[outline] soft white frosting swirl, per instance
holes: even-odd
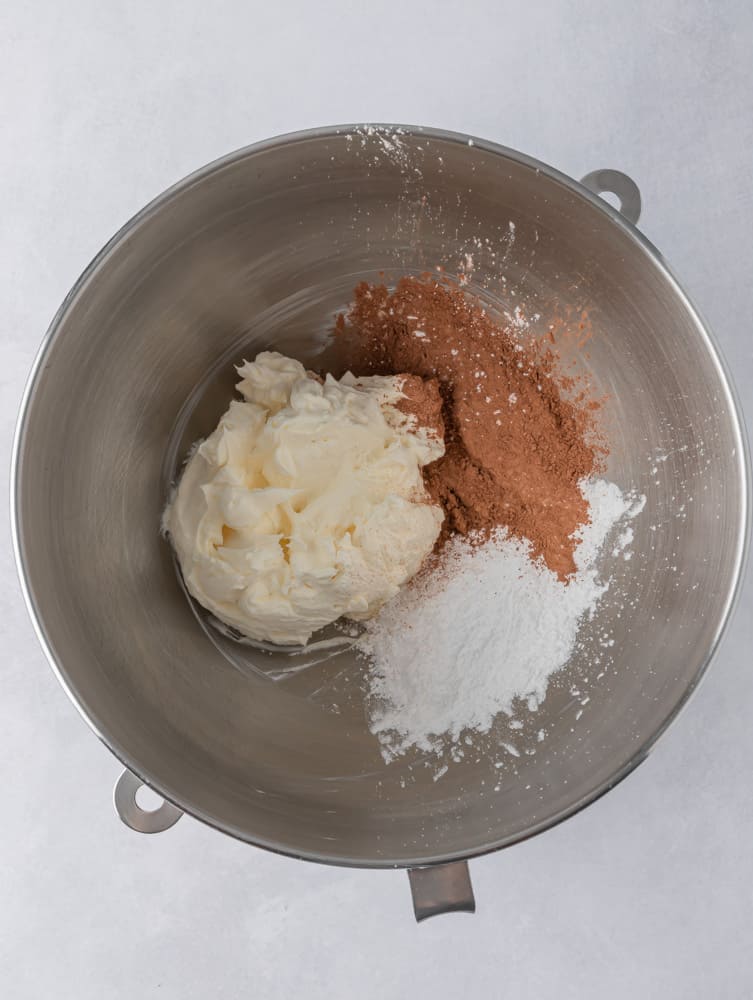
[[[436,541],[444,514],[425,493],[420,469],[444,454],[444,442],[395,407],[402,397],[399,377],[327,377],[322,383],[295,360],[268,351],[239,367],[241,401],[233,401],[214,432],[193,451],[162,521],[173,543],[188,591],[208,610],[249,637],[281,643],[305,643],[314,631],[343,616],[358,620],[370,617],[416,573]]]

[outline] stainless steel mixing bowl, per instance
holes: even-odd
[[[537,161],[491,143],[428,129],[344,127],[287,135],[232,154],[184,180],[135,216],[93,261],[56,315],[33,370],[18,426],[13,493],[18,563],[31,613],[50,662],[88,723],[128,768],[174,804],[151,816],[135,807],[131,778],[119,789],[119,810],[135,828],[160,828],[185,811],[238,838],[298,857],[346,865],[421,867],[490,851],[539,832],[591,802],[639,763],[693,691],[718,644],[738,586],[746,547],[748,502],[746,446],[733,393],[710,334],[657,251],[634,229],[640,199],[622,175],[597,171],[586,183],[622,194],[624,216],[579,184]],[[513,733],[504,719],[443,775],[419,754],[385,765],[365,720],[362,665],[349,651],[263,652],[221,635],[188,603],[158,528],[170,481],[190,443],[210,430],[232,394],[233,362],[272,347],[312,365],[338,363],[327,338],[335,313],[346,306],[356,282],[437,267],[466,272],[470,289],[502,313],[519,307],[543,329],[553,316],[588,317],[595,333],[584,363],[609,397],[610,478],[647,495],[646,511],[636,520],[632,560],[616,560],[611,596],[583,631],[582,651],[552,685],[544,705]]]

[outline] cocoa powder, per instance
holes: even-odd
[[[417,426],[428,430],[432,434],[443,440],[445,436],[445,429],[443,417],[444,402],[439,382],[437,378],[423,378],[418,375],[403,373],[399,374],[400,388],[404,398],[397,402],[396,409],[415,418]]]
[[[577,484],[597,470],[606,450],[596,434],[595,418],[599,403],[562,371],[552,342],[537,343],[499,325],[456,286],[427,277],[405,277],[392,292],[384,285],[359,283],[351,310],[336,322],[350,369],[360,374],[403,374],[408,410],[413,396],[425,406],[426,392],[414,392],[405,373],[436,381],[441,395],[441,420],[444,424],[446,455],[423,470],[427,491],[446,513],[440,545],[453,533],[486,535],[502,525],[516,536],[530,541],[533,558],[540,557],[563,580],[575,571],[573,533],[589,519],[588,506]],[[422,423],[441,429],[437,405],[418,417]]]

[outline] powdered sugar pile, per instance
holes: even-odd
[[[575,558],[578,573],[565,584],[539,560],[532,561],[528,545],[500,531],[490,540],[474,548],[467,539],[455,537],[443,550],[440,567],[400,593],[367,626],[357,645],[370,661],[370,728],[379,738],[386,761],[413,747],[430,751],[457,740],[465,730],[488,731],[497,713],[511,713],[516,699],[524,699],[532,709],[543,699],[550,676],[566,665],[574,649],[580,623],[592,614],[609,585],[596,563],[608,537],[616,534],[608,551],[618,556],[633,537],[630,529],[612,530],[641,511],[645,499],[623,494],[616,485],[600,479],[582,482],[582,492],[590,507],[590,522],[582,528]]]

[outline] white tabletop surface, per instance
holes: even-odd
[[[530,842],[472,863],[478,912],[414,924],[405,874],[340,870],[300,863],[244,846],[189,819],[155,838],[132,834],[116,819],[109,796],[120,766],[80,720],[44,660],[19,595],[7,528],[1,538],[3,677],[0,716],[0,994],[8,1000],[80,1000],[405,997],[625,998],[747,998],[753,994],[753,778],[752,595],[750,580],[722,651],[699,693],[650,759],[619,788],[575,818]],[[576,176],[606,165],[633,175],[644,194],[643,229],[669,259],[719,336],[749,416],[753,413],[753,235],[753,8],[748,0],[502,2],[498,0],[357,2],[261,0],[6,0],[0,8],[0,249],[2,465],[8,467],[13,423],[28,368],[49,320],[81,269],[123,221],[172,181],[226,151],[273,134],[320,124],[375,120],[428,124],[474,133],[528,152]]]

